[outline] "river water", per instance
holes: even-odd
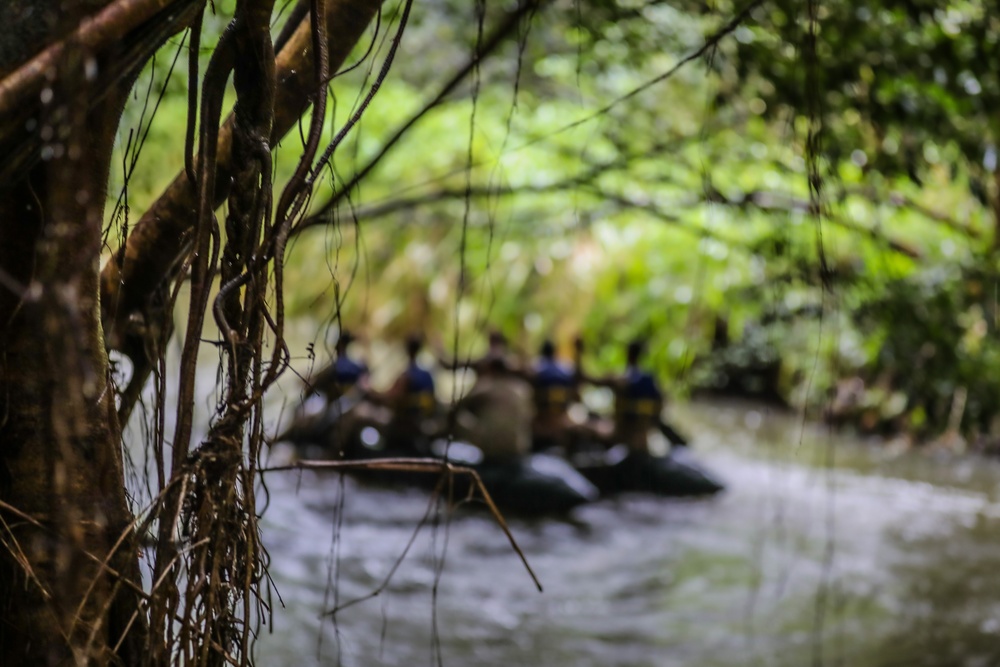
[[[504,665],[672,667],[841,665],[851,667],[910,665],[986,667],[1000,665],[1000,465],[992,461],[897,450],[853,441],[759,406],[700,403],[673,409],[676,424],[692,435],[693,451],[728,483],[729,491],[712,500],[684,501],[638,496],[607,500],[578,509],[569,520],[510,521],[512,532],[545,588],[540,594],[495,523],[483,511],[436,508],[424,492],[366,487],[337,474],[273,473],[267,477],[270,499],[263,528],[276,590],[274,628],[265,628],[256,650],[262,665]],[[432,516],[413,536],[430,506]]]

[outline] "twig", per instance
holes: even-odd
[[[301,470],[379,470],[424,473],[439,473],[448,475],[461,474],[471,477],[474,485],[481,495],[491,514],[506,536],[512,548],[518,556],[539,591],[543,591],[542,585],[527,560],[525,555],[517,543],[501,513],[483,483],[478,473],[470,467],[454,465],[450,462],[425,458],[394,457],[364,461],[301,461],[288,465],[260,468],[259,473]]]

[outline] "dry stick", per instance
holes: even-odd
[[[395,457],[365,461],[302,461],[286,465],[261,468],[259,473],[300,470],[376,470],[427,473],[435,472],[448,475],[461,474],[471,477],[475,487],[481,494],[483,499],[495,521],[499,525],[539,591],[543,590],[542,585],[528,562],[526,557],[514,538],[506,522],[476,471],[472,468],[464,466],[457,466],[449,462],[423,458]]]
[[[34,582],[38,589],[43,600],[48,601],[53,600],[53,595],[38,577],[33,568],[20,543],[2,512],[0,512],[0,525],[10,537],[12,543],[8,544],[6,539],[0,538],[0,543],[8,554],[20,565],[28,580]],[[19,509],[0,500],[0,509],[7,510],[41,529],[41,524],[34,518]]]
[[[140,586],[119,572],[110,565],[111,560],[134,532],[132,526],[127,526],[102,559],[86,550],[81,550],[89,559],[98,564],[101,569],[115,578],[115,583],[110,594],[104,603],[104,607],[99,618],[106,618],[122,585],[137,593],[148,601],[149,597]],[[81,598],[74,617],[74,627],[77,619],[81,619],[87,602],[97,585],[99,577],[92,577],[89,583],[87,590]],[[91,629],[87,646],[91,645],[96,640],[98,631],[102,628],[102,624],[95,624]],[[123,632],[120,641],[124,640],[128,632]]]
[[[10,555],[26,574],[28,579],[36,584],[43,600],[50,601],[53,596],[44,586],[35,573],[19,541],[13,534],[13,530],[3,517],[0,514],[0,524],[6,533],[10,535],[10,543],[0,534],[0,544],[6,553]]]
[[[153,598],[151,593],[147,594],[137,583],[111,566],[110,562],[129,537],[145,531],[155,519],[155,513],[150,511],[145,519],[137,526],[130,524],[123,529],[105,557],[101,558],[85,549],[80,550],[85,557],[97,564],[106,574],[110,574],[116,579],[110,598],[105,604],[104,612],[101,617],[105,616],[119,590],[123,585],[150,604]],[[94,591],[98,578],[94,577],[91,581],[88,588],[81,601],[74,618],[81,618],[82,611],[88,598]],[[153,502],[153,506],[165,500],[171,487],[178,481],[176,477],[167,488],[163,490]],[[118,641],[119,646],[125,639],[129,629],[137,617],[138,611],[135,611]],[[98,625],[91,629],[89,642],[94,642],[98,629],[102,626]],[[32,519],[33,523],[44,530],[44,526]],[[163,574],[169,573],[169,567]]]
[[[138,528],[130,526],[123,530],[107,556],[103,559],[86,550],[80,550],[85,557],[97,564],[103,571],[116,579],[116,587],[124,585],[149,603],[154,596],[144,591],[139,585],[109,565],[110,559],[129,536],[148,527],[154,519],[155,513],[150,511],[147,517]],[[21,564],[29,578],[35,581],[44,597],[51,598],[51,594],[47,592],[43,585],[33,576],[30,565],[26,559],[18,558],[18,554],[24,554],[14,538],[16,549],[4,541],[3,545]],[[8,512],[38,528],[48,530],[38,519],[5,502],[0,499],[0,509]],[[185,552],[193,550],[210,542],[208,537],[180,551],[172,557],[171,565],[175,563]],[[77,617],[96,583],[96,579],[91,582],[77,613]],[[169,572],[169,566],[151,589],[154,591],[165,582],[165,577]],[[154,506],[166,499],[169,488],[162,491],[154,502]],[[13,538],[13,532],[1,515],[0,521],[8,534]],[[92,639],[99,628],[94,627],[91,633]],[[178,482],[176,476],[169,486]],[[130,623],[134,623],[134,618]]]
[[[39,579],[24,553],[10,526],[0,512],[0,524],[13,541],[12,545],[7,543],[6,539],[0,537],[0,544],[21,566],[28,580],[34,583],[45,602],[50,603],[54,600],[54,596]],[[0,509],[5,509],[23,516],[28,519],[30,523],[37,524],[37,521],[14,507],[0,500]],[[58,630],[65,641],[69,644],[69,637],[62,624],[58,624]]]
[[[174,633],[174,623],[164,623],[168,614],[172,618],[176,616],[176,599],[178,595],[176,581],[168,576],[174,567],[180,555],[173,545],[173,536],[179,523],[183,507],[183,500],[187,495],[189,480],[189,474],[180,475],[175,472],[176,468],[172,472],[173,476],[163,494],[163,510],[171,509],[169,503],[176,503],[171,523],[167,524],[160,516],[160,527],[154,567],[154,575],[159,583],[150,590],[154,591],[162,584],[166,584],[169,588],[166,594],[153,598],[150,611],[150,627],[162,628],[166,624],[167,641],[163,644],[159,643],[155,645],[154,652],[167,648],[173,643]],[[180,482],[180,489],[176,496],[169,493],[178,478]],[[167,547],[174,551],[168,560],[161,565]]]
[[[148,594],[140,588],[136,588],[136,592],[146,599],[148,603],[152,601],[154,593],[164,581],[164,577],[170,572],[170,568],[187,552],[195,549],[208,543],[207,537],[206,539],[190,545],[186,548],[178,551],[175,555],[161,578],[151,586],[151,590]],[[115,652],[117,652],[118,648],[127,635],[127,631],[138,617],[140,611],[136,610],[132,615],[125,631],[119,639],[115,647]],[[181,622],[184,620],[175,616],[174,621]]]
[[[248,646],[250,641],[251,596],[259,598],[259,582],[255,587],[255,579],[254,574],[260,566],[266,569],[267,564],[261,551],[261,546],[258,542],[258,527],[255,515],[256,509],[252,484],[247,485],[247,470],[244,466],[241,470],[241,479],[244,489],[244,506],[249,508],[252,524],[247,526],[246,532],[244,557],[247,564],[243,567],[244,577],[242,582],[243,612],[244,617],[242,642],[244,646]],[[251,442],[262,440],[262,434],[256,432],[255,424],[258,420],[251,424]],[[249,458],[250,475],[252,475],[256,453],[251,450]],[[257,634],[262,619],[257,616],[255,634]]]
[[[222,610],[216,609],[217,591],[221,569],[220,559],[224,550],[218,547],[225,544],[220,533],[222,523],[218,514],[214,512],[211,538],[207,538],[214,547],[210,552],[211,564],[206,574],[204,566],[204,554],[200,560],[202,561],[196,571],[202,575],[190,586],[186,597],[189,612],[191,608],[191,601],[196,599],[200,588],[207,586],[207,596],[202,596],[203,603],[206,613],[206,617],[204,625],[203,636],[209,638],[215,635],[215,629],[219,623],[219,614]],[[209,641],[203,641],[201,647],[201,665],[209,665],[209,652],[211,647]],[[232,493],[232,486],[227,484],[226,495],[220,505],[227,508],[231,507]],[[214,505],[215,498],[210,496],[202,501]],[[224,587],[226,582],[219,584]]]
[[[116,579],[115,587],[125,586],[148,602],[153,597],[147,593],[136,583],[109,565],[111,559],[128,537],[137,531],[133,526],[128,526],[119,536],[106,557],[101,558],[85,549],[79,550],[84,556],[99,566],[102,571]],[[4,543],[5,548],[18,560],[27,575],[35,582],[45,599],[51,599],[51,595],[34,575],[29,563],[23,556],[23,552],[8,523],[0,516],[0,521],[8,534],[10,534],[16,547],[16,553],[12,546]],[[36,518],[0,499],[0,508],[45,531],[51,530]],[[83,607],[96,586],[97,578],[93,578],[78,607],[75,618],[81,618]],[[152,521],[152,515],[145,520],[139,530],[144,530]],[[92,628],[90,640],[93,641],[100,626]],[[124,640],[124,636],[119,639],[119,643]],[[110,607],[110,601],[105,604]]]

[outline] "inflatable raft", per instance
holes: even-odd
[[[675,447],[668,454],[660,456],[631,452],[623,445],[618,445],[597,456],[591,455],[574,461],[576,469],[600,490],[603,496],[629,492],[649,493],[662,496],[684,497],[713,495],[725,489],[724,483],[695,460],[686,447]]]
[[[635,492],[674,497],[709,496],[726,488],[721,481],[697,462],[685,447],[674,446],[668,455],[660,456],[630,452],[623,444],[609,449],[594,445],[569,461],[560,456],[548,453],[536,453],[517,461],[503,462],[484,461],[481,450],[468,443],[439,440],[429,444],[417,443],[404,449],[388,447],[382,435],[373,427],[364,428],[347,442],[342,453],[331,454],[329,442],[331,430],[346,407],[335,403],[331,409],[302,416],[278,439],[295,443],[306,458],[336,458],[359,462],[382,458],[424,456],[475,469],[498,507],[505,512],[523,515],[560,514],[604,496]],[[418,472],[359,468],[350,472],[353,476],[375,483],[418,486],[431,489],[439,484],[439,475]],[[454,498],[460,499],[469,495],[472,485],[470,477],[457,475],[451,490]]]
[[[561,458],[545,454],[534,454],[520,460],[507,462],[484,462],[482,453],[477,447],[463,442],[436,441],[428,447],[400,450],[387,447],[376,429],[367,427],[346,448],[341,459],[360,462],[388,458],[421,456],[451,462],[457,466],[468,467],[476,471],[497,507],[506,513],[528,516],[565,513],[580,505],[597,500],[600,495],[598,489],[570,464]],[[358,468],[349,472],[355,478],[378,484],[416,486],[429,489],[438,487],[440,475],[423,472]],[[455,475],[450,493],[457,500],[468,497],[473,490],[473,480],[468,475]],[[317,444],[323,440],[306,441],[300,438],[295,442],[306,457],[328,456],[328,449]]]

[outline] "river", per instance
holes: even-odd
[[[928,666],[992,667],[1000,664],[1000,508],[1000,466],[994,461],[909,452],[852,441],[789,415],[748,405],[700,403],[674,408],[675,422],[693,437],[694,452],[729,484],[728,492],[711,500],[683,501],[637,496],[606,500],[578,509],[569,520],[511,521],[511,530],[545,588],[540,594],[494,522],[482,511],[432,512],[399,566],[395,566],[429,506],[426,493],[369,488],[336,474],[284,473],[268,475],[270,502],[262,524],[276,590],[274,628],[265,628],[256,649],[259,665],[503,665],[673,667],[841,665],[847,667]]]

